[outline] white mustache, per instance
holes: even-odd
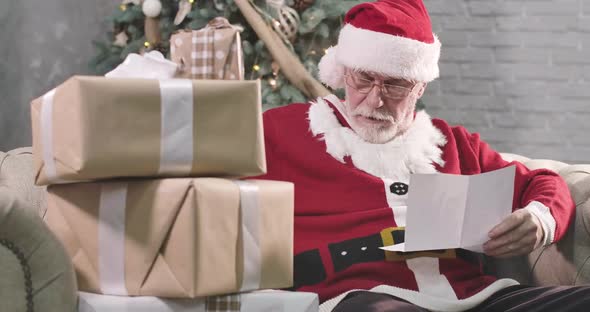
[[[354,117],[355,116],[361,116],[367,118],[371,118],[379,120],[394,122],[395,122],[395,118],[389,114],[382,112],[373,110],[373,111],[364,107],[358,107],[352,112]]]

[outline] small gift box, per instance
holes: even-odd
[[[180,65],[179,77],[185,78],[198,79],[244,80],[244,69],[240,35],[240,31],[237,27],[233,26],[225,18],[219,17],[210,21],[207,26],[199,30],[183,30],[175,33],[171,36],[170,43],[171,60]]]

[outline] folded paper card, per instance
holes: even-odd
[[[512,210],[514,188],[515,166],[505,168],[481,174],[468,176],[445,174],[413,174],[410,179],[410,187],[408,195],[408,205],[404,243],[388,246],[380,248],[389,251],[409,252],[419,251],[458,248],[462,248],[482,253],[482,245],[489,239],[488,232],[510,214]]]

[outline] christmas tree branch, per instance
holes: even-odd
[[[236,4],[247,21],[258,36],[265,44],[268,50],[271,54],[273,58],[280,66],[283,73],[289,81],[308,97],[313,98],[327,95],[331,92],[326,88],[307,71],[297,56],[292,53],[285,45],[277,34],[268,26],[264,20],[256,11],[252,6],[249,0],[235,0]]]

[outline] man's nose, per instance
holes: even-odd
[[[382,99],[382,85],[374,82],[370,91],[367,95],[367,101],[370,106],[374,108],[379,108],[383,106],[384,105]]]

